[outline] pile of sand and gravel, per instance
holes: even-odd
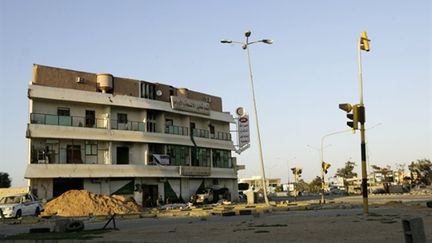
[[[117,195],[110,196],[94,194],[85,190],[71,190],[64,193],[60,196],[48,202],[44,206],[44,211],[41,216],[53,216],[53,215],[66,217],[73,216],[89,216],[119,214],[130,214],[142,212],[142,208],[131,198]]]

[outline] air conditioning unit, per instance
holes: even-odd
[[[76,81],[75,79],[76,83],[84,83],[84,78],[80,77],[76,77]]]

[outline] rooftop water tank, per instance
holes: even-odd
[[[105,73],[101,73],[103,74],[97,74],[97,83],[98,85],[100,90],[102,90],[102,93],[105,93],[112,90],[113,86],[113,77],[111,74]]]

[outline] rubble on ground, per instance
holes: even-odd
[[[44,211],[41,216],[53,216],[53,215],[66,217],[77,216],[93,216],[102,215],[123,214],[141,213],[142,209],[134,200],[133,198],[117,195],[110,196],[94,194],[85,190],[71,190],[64,193],[58,197],[48,202],[44,206]]]

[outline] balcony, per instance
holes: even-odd
[[[118,165],[84,164],[28,164],[25,173],[24,177],[28,179],[39,178],[107,178],[141,177],[166,178],[178,178],[179,176],[217,178],[229,178],[233,179],[237,178],[236,171],[232,169],[201,167],[175,166],[162,166],[140,165]]]
[[[231,141],[231,134],[226,132],[215,132],[215,133],[210,135],[211,139],[221,140],[230,141]]]
[[[195,137],[208,138],[210,137],[209,133],[210,134],[208,130],[202,129],[193,129],[193,136]]]
[[[171,134],[184,136],[188,136],[188,128],[186,127],[170,125],[166,125],[165,128],[165,133],[167,134]]]
[[[30,113],[30,120],[31,124],[40,124],[47,125],[64,126],[79,127],[94,128],[107,128],[105,119],[92,119],[83,117],[73,116],[61,116],[48,114],[34,113]]]
[[[123,130],[136,131],[140,131],[144,132],[145,130],[145,126],[144,122],[130,121],[124,122],[120,122],[117,120],[111,119],[111,129],[118,130]]]

